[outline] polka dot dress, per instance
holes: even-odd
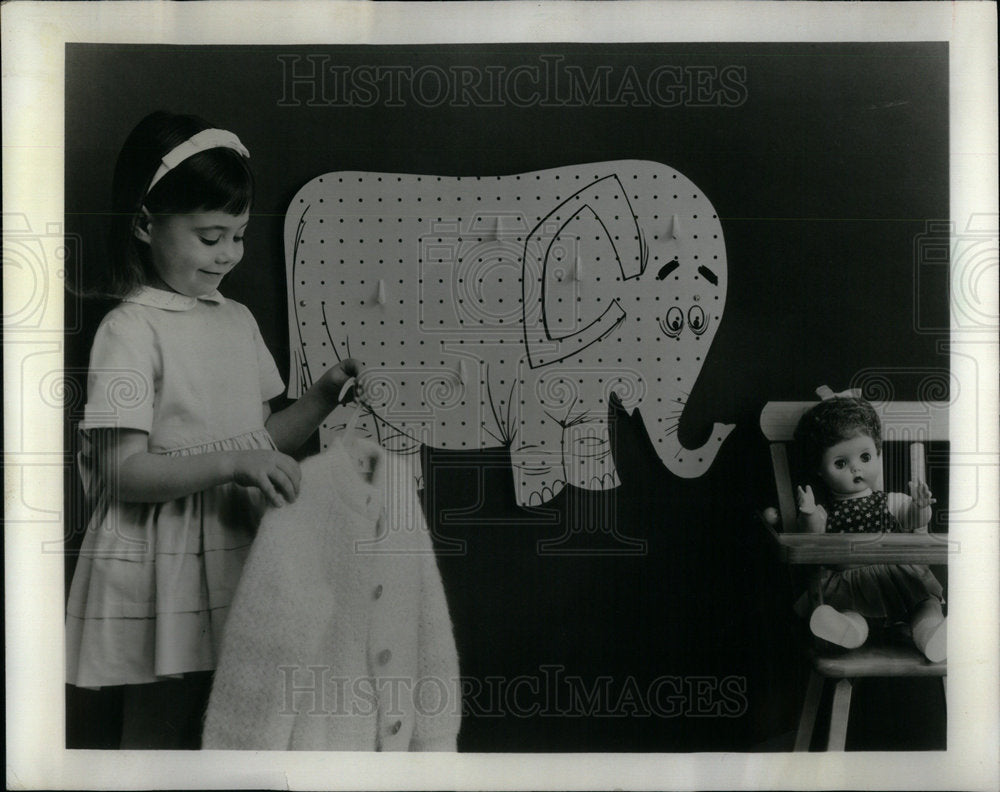
[[[832,504],[827,523],[826,533],[902,532],[902,528],[898,520],[889,512],[887,504],[888,496],[884,491],[876,491],[866,497],[837,501]]]

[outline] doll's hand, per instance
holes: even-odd
[[[926,481],[910,481],[909,484],[910,493],[914,506],[920,509],[926,508],[937,502],[932,496]]]
[[[270,504],[277,507],[293,502],[297,497],[301,480],[299,465],[292,457],[275,450],[254,450],[250,451],[235,452],[232,458],[232,480],[239,485],[259,488],[264,494]]]
[[[358,359],[348,358],[341,361],[325,372],[317,383],[323,390],[328,402],[335,407],[341,403],[341,392],[346,384],[354,377],[355,381],[353,388],[344,397],[345,402],[352,399],[361,404],[367,404],[364,395],[363,378],[364,365]]]
[[[807,485],[804,489],[800,486],[796,488],[796,492],[797,504],[799,512],[805,515],[812,515],[816,510],[816,504],[813,492],[811,486]]]

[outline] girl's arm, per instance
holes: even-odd
[[[177,457],[149,452],[147,432],[131,429],[101,429],[96,431],[98,445],[95,454],[100,461],[102,475],[114,499],[126,502],[162,503],[208,489],[213,486],[232,482],[261,489],[272,505],[279,506],[295,500],[299,487],[300,475],[297,463],[290,457],[273,450],[216,452]]]
[[[279,412],[271,414],[265,403],[265,425],[278,449],[286,453],[291,453],[298,449],[316,430],[329,413],[337,406],[340,393],[344,385],[353,377],[360,377],[362,366],[358,360],[348,358],[329,369],[296,401]],[[360,380],[356,386],[356,391],[360,391]],[[356,398],[362,399],[361,394],[356,392]]]
[[[800,486],[796,488],[798,511],[796,525],[798,532],[819,533],[826,532],[827,513],[823,506],[816,504],[814,495],[810,486],[808,484],[804,489]]]

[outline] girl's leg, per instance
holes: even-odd
[[[861,614],[851,611],[841,612],[826,604],[819,606],[814,610],[810,619],[810,629],[814,635],[824,640],[839,646],[850,649],[858,648],[864,644],[868,636],[868,623]]]
[[[182,678],[125,687],[121,748],[136,750],[160,749],[175,750],[200,750],[203,717],[211,686],[212,672],[188,673]]]
[[[71,749],[117,749],[121,742],[121,734],[123,695],[122,686],[109,686],[96,690],[81,688],[67,684],[65,688],[66,692],[66,748]]]
[[[942,611],[940,602],[936,599],[927,599],[916,608],[911,619],[911,626],[914,642],[919,650],[932,662],[941,662],[945,660],[947,655],[947,621]]]

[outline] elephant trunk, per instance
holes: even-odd
[[[704,474],[712,464],[723,442],[735,428],[735,424],[726,424],[714,423],[709,439],[699,448],[690,449],[682,446],[676,429],[661,436],[655,444],[659,456],[671,473],[681,478],[696,478]]]
[[[651,411],[648,402],[634,411],[642,421],[648,435],[659,457],[671,473],[682,478],[695,478],[701,476],[711,467],[722,444],[733,430],[736,425],[714,423],[709,438],[700,448],[687,448],[680,442],[678,429],[680,416],[685,404],[676,402],[676,409],[658,413],[655,409]],[[609,396],[612,411],[623,410],[627,413],[632,413],[624,403],[619,393],[612,391]]]

